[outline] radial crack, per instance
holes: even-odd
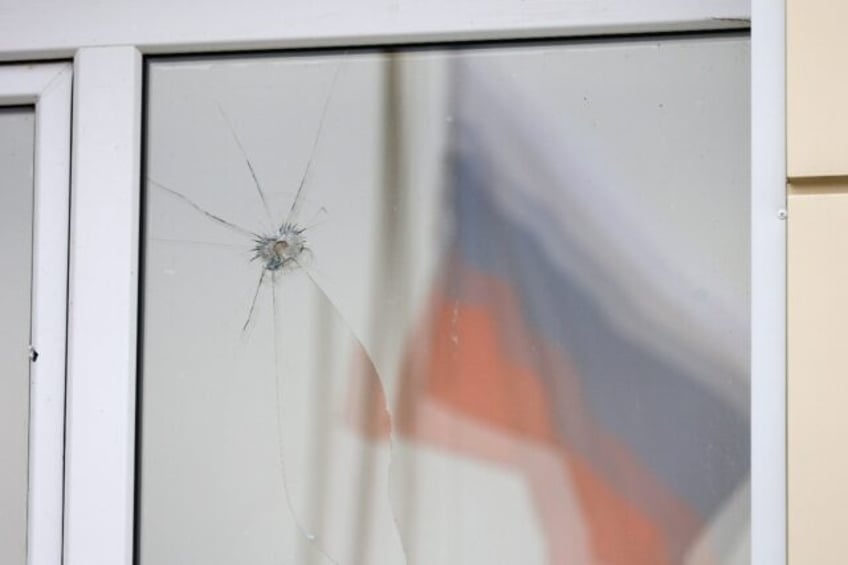
[[[216,102],[218,109],[227,125],[230,132],[244,159],[252,178],[266,214],[273,227],[274,224],[273,217],[264,192],[259,181],[253,165],[249,157],[228,116],[219,103]]]
[[[282,420],[280,397],[279,370],[279,354],[276,346],[277,338],[279,334],[278,321],[277,298],[275,285],[277,277],[272,272],[272,292],[274,343],[274,376],[276,427],[279,467],[284,500],[287,508],[293,520],[298,531],[306,541],[334,565],[341,565],[318,543],[316,534],[309,532],[300,520],[292,503],[286,470],[285,459],[283,451]]]
[[[181,200],[199,212],[215,222],[228,228],[244,236],[251,238],[255,238],[259,236],[251,231],[226,220],[215,214],[204,209],[189,198],[181,193],[170,188],[148,176],[147,181],[164,191]]]
[[[342,315],[340,310],[321,286],[307,267],[298,263],[302,271],[309,279],[314,287],[322,297],[330,306],[351,337],[356,343],[357,347],[365,356],[375,378],[378,389],[376,396],[382,399],[381,414],[387,422],[389,459],[387,469],[386,493],[389,511],[398,540],[399,545],[404,556],[404,563],[408,563],[409,559],[401,531],[401,525],[394,511],[392,503],[391,484],[392,471],[394,466],[394,447],[395,439],[394,422],[384,384],[375,364],[370,354],[351,326]]]

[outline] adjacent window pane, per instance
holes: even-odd
[[[149,64],[139,483],[139,563],[237,563],[438,564],[513,563],[747,563],[749,520],[749,58],[747,37],[716,36],[656,41],[539,44],[388,51],[321,52],[217,59],[155,60]]]
[[[29,402],[30,378],[28,348],[30,342],[33,204],[34,110],[30,107],[0,108],[0,273],[0,398],[0,513],[0,564],[24,565],[26,561],[28,472]]]

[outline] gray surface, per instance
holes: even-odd
[[[531,328],[537,341],[505,340],[506,355],[529,366],[548,390],[557,441],[587,461],[597,475],[672,537],[668,551],[679,562],[702,546],[726,563],[744,563],[749,514],[745,491],[748,473],[749,97],[748,39],[725,37],[665,41],[497,47],[461,52],[419,51],[391,58],[379,53],[157,62],[150,67],[148,177],[185,196],[184,200],[148,183],[145,251],[140,550],[142,565],[181,563],[401,563],[442,564],[580,562],[582,515],[550,490],[546,507],[578,521],[550,524],[575,552],[565,557],[546,533],[540,502],[532,496],[535,464],[553,456],[533,441],[521,442],[479,422],[427,440],[397,431],[394,446],[364,439],[350,413],[351,395],[375,383],[362,359],[371,359],[397,418],[405,361],[430,310],[434,288],[465,305],[481,305],[500,319],[503,336],[516,326],[506,305],[477,290],[459,270],[445,267],[453,252],[464,256],[462,267],[493,276],[520,294],[518,319]],[[308,266],[261,284],[248,332],[242,331],[262,269],[243,237],[191,207],[185,199],[241,227],[259,231],[285,217],[311,158],[298,222],[304,225],[313,256]],[[661,486],[690,505],[704,523],[692,532],[597,440],[593,422],[640,457]],[[583,381],[580,395],[557,387],[564,377],[537,360],[542,341],[568,352]],[[272,211],[268,219],[242,152],[248,156]],[[505,441],[515,459],[509,465],[485,455],[486,449],[502,452]],[[474,335],[437,336],[457,349]]]
[[[30,339],[33,205],[34,111],[30,108],[0,108],[0,563],[11,565],[25,565],[26,559],[28,469],[29,376],[28,344]]]

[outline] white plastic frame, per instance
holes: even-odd
[[[131,45],[146,53],[201,52],[270,49],[317,46],[341,46],[530,37],[600,35],[736,28],[749,25],[750,0],[355,0],[248,0],[206,0],[201,4],[192,0],[130,0],[122,2],[94,2],[90,0],[68,0],[64,2],[5,2],[0,20],[0,60],[71,56],[81,47]]]
[[[137,309],[140,153],[141,125],[141,55],[132,47],[79,49],[75,58],[73,175],[72,180],[71,249],[66,454],[65,565],[116,565],[132,563]]]
[[[578,2],[539,0],[434,0],[427,2],[325,0],[311,3],[298,0],[209,0],[200,12],[190,0],[155,0],[96,6],[85,0],[54,4],[48,12],[34,3],[18,3],[4,10],[0,26],[0,60],[75,56],[74,224],[72,238],[67,491],[65,558],[67,565],[129,565],[132,561],[138,244],[141,71],[141,53],[166,53],[492,39],[648,33],[746,27],[752,19],[752,560],[755,565],[778,565],[786,562],[785,445],[785,225],[777,216],[785,201],[784,0],[753,0],[750,14],[745,0],[590,0]]]
[[[787,560],[786,425],[786,226],[785,218],[786,184],[785,0],[752,0],[753,17],[752,34],[751,131],[752,135],[751,268],[751,461],[752,509],[752,564],[757,565],[785,564]]]
[[[0,106],[25,104],[35,106],[32,311],[31,345],[38,354],[37,360],[30,362],[29,475],[27,542],[28,564],[33,565],[61,564],[63,496],[63,478],[67,288],[71,99],[71,64],[50,64],[0,67]]]

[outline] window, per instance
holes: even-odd
[[[61,555],[62,535],[65,365],[67,312],[71,67],[65,64],[0,66],[0,157],[4,179],[0,183],[0,263],[4,268],[0,290],[0,399],[0,449],[4,460],[0,474],[0,561],[16,565],[50,563]]]
[[[51,6],[20,4],[3,11],[0,58],[30,64],[0,66],[0,105],[35,105],[33,344],[40,357],[30,368],[32,381],[55,386],[30,390],[32,401],[63,399],[64,344],[67,327],[67,412],[31,411],[30,434],[29,564],[151,563],[168,552],[193,551],[184,537],[160,537],[144,513],[175,507],[169,518],[206,535],[217,531],[210,518],[185,512],[214,477],[192,473],[201,457],[243,454],[216,467],[223,488],[206,505],[222,504],[222,519],[253,515],[252,527],[201,541],[234,552],[255,535],[250,552],[348,558],[349,548],[335,533],[352,525],[366,530],[356,559],[390,559],[394,550],[466,556],[485,544],[462,545],[458,531],[491,541],[485,548],[539,562],[554,549],[535,505],[563,500],[528,496],[527,470],[486,456],[487,442],[456,449],[442,437],[413,437],[396,404],[403,395],[399,356],[438,361],[427,339],[438,335],[437,298],[466,280],[467,272],[445,267],[464,236],[503,246],[519,240],[516,224],[539,236],[535,219],[563,213],[535,194],[506,209],[515,222],[485,234],[480,217],[469,223],[459,200],[474,173],[507,188],[536,186],[576,206],[595,203],[590,191],[619,205],[579,214],[598,221],[553,241],[566,254],[601,249],[580,266],[597,278],[575,280],[606,325],[641,347],[665,348],[659,358],[685,364],[702,343],[700,315],[722,319],[711,331],[721,359],[752,365],[750,386],[739,389],[729,413],[750,420],[750,466],[735,455],[747,451],[743,435],[717,448],[725,457],[688,460],[679,468],[714,478],[712,466],[735,470],[704,489],[715,528],[672,528],[672,557],[720,547],[724,558],[746,560],[745,517],[751,516],[751,563],[784,562],[784,224],[778,215],[785,199],[782,6],[757,0],[633,3],[614,0],[556,5],[534,2],[368,5],[252,2],[247,10],[214,0],[200,17],[191,3],[155,0],[143,6],[94,11],[83,1]],[[303,172],[310,169],[297,219],[305,225],[312,260],[277,283],[303,312],[276,319],[282,333],[308,326],[307,347],[285,356],[284,363],[327,364],[340,377],[330,391],[347,399],[387,399],[394,418],[391,445],[386,438],[386,414],[343,408],[339,421],[305,403],[283,416],[308,427],[275,425],[274,382],[243,379],[267,405],[247,414],[239,396],[249,392],[220,377],[234,366],[273,365],[274,284],[258,280],[277,251],[250,262],[251,249],[203,245],[233,242],[229,233],[197,207],[255,231],[265,214],[246,159],[268,196],[271,215],[287,214]],[[645,257],[673,257],[671,272],[696,281],[685,265],[706,268],[704,280],[731,282],[722,296],[739,296],[750,260],[752,294],[741,309],[709,311],[715,289],[663,281],[681,292],[685,316],[632,297],[656,276]],[[333,439],[354,429],[352,473],[359,478],[369,457],[382,477],[370,485],[372,498],[384,492],[378,509],[339,467],[315,477],[308,454],[322,444],[298,436],[323,427]],[[533,167],[503,158],[491,137],[473,135],[469,124],[486,131],[546,131],[538,138],[572,142],[593,151],[563,151]],[[380,518],[362,525],[347,511],[319,524],[308,497],[317,484],[342,484],[343,500]],[[294,513],[282,507],[282,488],[257,507],[232,513],[236,485],[260,494],[279,482],[280,444],[288,464]],[[565,165],[586,172],[588,191],[510,182]],[[558,313],[547,286],[506,314],[507,301],[484,303],[499,318],[492,328],[514,330],[533,302]],[[513,252],[504,280],[514,282],[540,276],[538,255],[557,256],[534,242],[525,254]],[[456,72],[455,60],[489,59],[510,76],[495,74],[479,108],[468,100],[489,71]],[[646,436],[653,441],[707,426],[707,437],[729,438],[736,419],[690,419],[679,429]],[[532,98],[542,84],[568,77],[616,87],[578,94],[567,79],[560,96]],[[751,217],[714,187],[736,187],[751,166]],[[619,437],[640,433],[651,419],[606,406],[622,423]],[[751,89],[751,160],[745,147],[747,110],[732,104],[732,88]],[[472,414],[450,391],[427,389],[429,405]],[[683,158],[692,141],[711,146],[704,160],[730,164],[725,171]],[[299,83],[267,90],[290,103],[276,106],[261,97],[261,82],[295,77]],[[189,326],[175,316],[192,310],[216,325],[196,324],[197,342],[179,334]],[[601,336],[588,349],[600,363],[621,362]],[[74,60],[73,154],[70,147],[70,67],[32,61]],[[229,401],[234,411],[201,427],[202,412]],[[459,310],[461,352],[469,346],[468,310]],[[535,154],[516,137],[502,140],[513,156]],[[316,382],[271,367],[271,375],[294,375],[304,396]],[[750,314],[751,333],[721,335]],[[375,192],[389,186],[399,190],[396,209]],[[532,360],[527,342],[496,336]],[[424,469],[428,492],[407,488],[421,484],[409,470]],[[170,390],[199,382],[207,363],[209,380],[198,390]],[[748,64],[747,34],[752,8],[756,25]],[[51,436],[65,442],[63,451],[32,439]],[[235,423],[224,446],[219,445],[222,421]],[[698,138],[676,128],[687,114],[687,129],[712,133]],[[422,548],[422,523],[439,543]],[[655,241],[651,256],[624,252]],[[473,169],[469,151],[484,154],[486,166]],[[333,336],[315,356],[318,330]],[[683,170],[699,173],[677,179],[678,193],[666,181]],[[515,537],[514,516],[531,517]],[[252,421],[259,433],[237,446]],[[34,477],[43,471],[52,487],[44,491]],[[359,380],[350,381],[350,365],[359,358]],[[489,396],[477,417],[495,414]],[[492,112],[492,102],[505,98],[506,112]],[[609,240],[616,231],[648,235]],[[194,425],[201,435],[193,445],[185,439]],[[464,485],[465,498],[440,485]],[[64,179],[46,194],[45,179]],[[520,418],[546,412],[521,407]],[[47,265],[70,269],[42,276]],[[707,361],[686,374],[711,371]],[[415,491],[417,507],[399,494]],[[253,466],[257,452],[272,463]],[[694,251],[680,261],[673,248]],[[497,483],[491,500],[479,493]],[[528,398],[524,388],[506,403]],[[198,353],[197,343],[221,345]],[[264,437],[279,430],[285,442]],[[647,67],[656,80],[639,80]],[[498,356],[517,351],[489,347]],[[51,311],[53,326],[39,321]],[[749,415],[741,399],[751,395]]]
[[[709,37],[443,47],[151,60],[147,72],[144,258],[138,524],[138,563],[200,562],[461,563],[521,562],[526,563],[748,563],[749,473],[749,61],[747,36],[723,34]]]

